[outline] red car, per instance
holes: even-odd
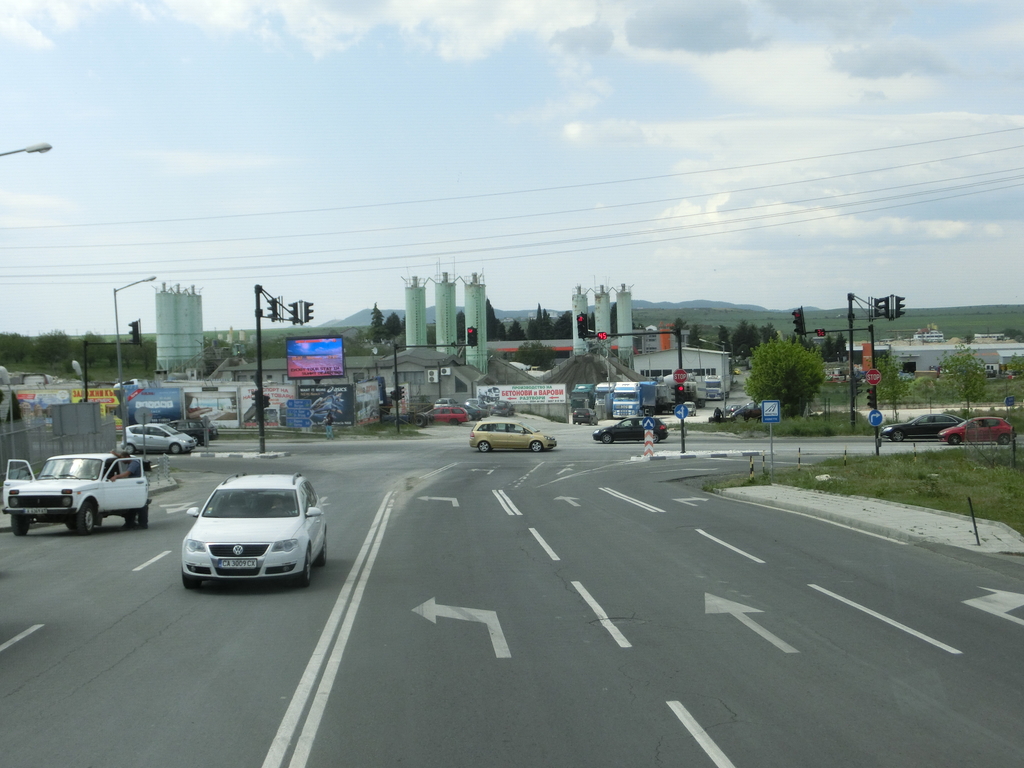
[[[421,415],[426,418],[426,423],[437,422],[448,423],[452,425],[457,425],[465,422],[469,420],[469,414],[465,408],[457,406],[446,406],[437,406]]]
[[[944,429],[938,433],[939,439],[951,445],[958,445],[964,442],[981,443],[997,443],[1001,445],[1008,445],[1013,440],[1014,432],[1013,426],[1002,418],[985,416],[973,418],[955,426]]]

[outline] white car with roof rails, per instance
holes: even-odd
[[[256,579],[279,579],[291,581],[299,587],[309,586],[312,567],[326,565],[326,525],[320,500],[308,479],[297,474],[233,475],[217,486],[203,506],[190,508],[186,513],[197,519],[182,544],[182,581],[186,589],[197,589],[204,580],[241,581]]]

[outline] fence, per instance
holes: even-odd
[[[963,444],[967,455],[974,462],[991,467],[1005,467],[1024,471],[1024,465],[1018,462],[1017,452],[1018,448],[1018,437],[1015,433],[1009,445],[1001,445],[995,442],[982,442],[968,441]]]
[[[81,434],[59,436],[55,437],[50,426],[41,420],[37,420],[31,423],[19,422],[4,424],[0,431],[0,472],[5,473],[8,459],[25,459],[35,467],[51,456],[64,454],[108,452],[117,445],[117,436],[113,417],[102,421],[98,431]]]

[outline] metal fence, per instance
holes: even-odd
[[[0,473],[5,473],[8,459],[25,459],[35,467],[51,456],[63,454],[97,452],[108,452],[117,446],[117,436],[113,417],[102,421],[99,431],[74,435],[54,436],[51,427],[40,419],[31,423],[19,422],[4,424],[0,429]]]
[[[968,441],[963,444],[968,457],[975,462],[990,467],[1005,467],[1024,471],[1024,465],[1018,459],[1017,455],[1019,439],[1015,434],[1013,439],[1008,445],[1003,445],[993,442],[980,442]]]

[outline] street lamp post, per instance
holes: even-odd
[[[156,276],[151,277],[133,282],[120,288],[113,289],[113,294],[115,314],[116,352],[117,358],[119,397],[119,408],[122,424],[122,438],[127,425],[127,412],[124,393],[122,358],[120,338],[120,329],[117,304],[117,293],[122,290],[144,282],[151,282],[155,280]]]
[[[28,153],[45,153],[51,150],[52,146],[46,143],[39,143],[20,149],[0,153],[0,156],[10,155],[23,152]]]

